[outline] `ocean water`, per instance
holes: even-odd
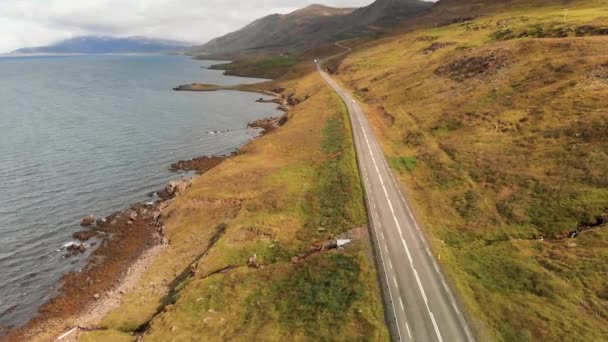
[[[100,216],[124,209],[130,204],[147,200],[147,193],[163,188],[167,181],[181,177],[167,170],[174,161],[210,154],[225,154],[244,144],[258,133],[245,127],[249,121],[276,114],[276,105],[255,103],[260,94],[225,91],[204,93],[174,92],[171,87],[186,83],[200,82],[224,85],[257,82],[261,80],[222,76],[221,72],[201,68],[214,63],[175,56],[71,56],[60,57],[0,58],[0,327],[15,327],[25,324],[57,290],[59,278],[66,273],[84,267],[86,257],[64,259],[61,246],[70,241],[73,233],[82,229],[79,224],[83,215],[94,214]],[[226,133],[212,134],[223,130],[231,130]]]

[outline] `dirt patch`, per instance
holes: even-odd
[[[414,42],[425,42],[437,40],[438,38],[437,36],[433,36],[423,35],[425,36],[420,36],[415,39]]]
[[[227,159],[230,156],[202,156],[188,160],[182,160],[172,164],[169,169],[174,172],[183,171],[187,172],[192,171],[196,171],[199,175],[204,173],[208,171],[217,166]]]
[[[575,34],[577,37],[588,36],[608,35],[608,27],[601,27],[590,25],[584,25],[578,27],[574,29]]]
[[[291,258],[291,262],[294,264],[298,264],[304,261],[308,258],[312,256],[331,251],[332,250],[345,248],[355,241],[360,241],[366,237],[367,231],[367,225],[361,227],[355,228],[335,237],[337,238],[321,243],[316,243],[297,255]]]
[[[590,77],[601,80],[606,81],[608,81],[608,62],[595,66],[590,73]]]
[[[448,18],[441,21],[436,25],[439,27],[446,26],[454,24],[463,23],[469,22],[474,20],[476,18],[468,16],[466,17],[462,17]]]
[[[430,54],[438,50],[451,46],[455,45],[457,43],[451,42],[434,42],[424,49],[421,51],[425,54]]]
[[[395,117],[386,110],[385,107],[381,106],[379,107],[378,108],[379,113],[380,111],[382,121],[389,127],[391,127],[394,125],[395,121]]]
[[[459,81],[467,79],[492,75],[496,73],[507,65],[507,64],[512,58],[512,54],[506,50],[499,49],[490,52],[484,55],[470,56],[463,57],[453,61],[436,69],[435,74],[441,76],[448,77],[454,80]]]
[[[501,41],[519,38],[559,38],[574,37],[597,36],[608,35],[608,27],[602,27],[590,25],[584,25],[576,27],[564,26],[553,26],[533,25],[521,30],[517,30],[509,28],[500,29],[490,34],[490,37],[495,40],[501,40]]]

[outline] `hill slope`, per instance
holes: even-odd
[[[507,2],[442,0],[430,13],[415,19],[414,26],[401,27],[408,32],[362,44],[340,64],[336,75],[357,94],[367,110],[395,171],[414,196],[436,254],[461,296],[481,341],[604,341],[608,336],[608,226],[608,98],[608,4],[604,1],[511,1]]]
[[[93,54],[122,53],[147,53],[164,52],[185,50],[190,44],[182,42],[138,37],[118,38],[99,36],[82,36],[61,41],[52,45],[41,47],[24,48],[16,50],[12,53],[30,54],[57,53],[68,54],[72,53]]]
[[[271,52],[300,52],[325,43],[369,33],[377,29],[370,26],[388,26],[393,25],[404,19],[411,17],[430,7],[431,3],[414,0],[379,0],[366,7],[358,9],[333,8],[320,5],[313,5],[286,15],[275,14],[267,16],[256,21],[237,31],[215,39],[203,45],[192,50],[192,54],[198,54],[230,57],[236,54],[244,52],[253,53],[261,50]]]

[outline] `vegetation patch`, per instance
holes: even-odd
[[[303,235],[319,238],[337,235],[366,222],[366,214],[363,199],[363,193],[357,167],[354,148],[350,132],[346,109],[342,103],[333,94],[334,110],[339,111],[327,120],[322,132],[323,139],[321,146],[327,160],[318,170],[315,190],[311,194],[309,202],[309,221]]]
[[[495,31],[490,36],[493,40],[497,40],[501,41],[519,38],[559,38],[574,37],[597,36],[608,35],[608,27],[599,27],[591,25],[573,26],[566,26],[554,23],[552,24],[538,24],[520,28],[506,28]]]
[[[274,79],[283,75],[291,68],[299,62],[291,57],[281,56],[274,56],[276,57],[271,57],[252,59],[243,59],[234,61],[229,63],[213,65],[209,69],[220,70],[224,70],[226,75],[230,75],[246,77],[256,77]]]
[[[292,274],[282,281],[274,285],[275,296],[285,298],[277,304],[281,322],[289,328],[304,329],[309,338],[319,338],[318,332],[335,329],[338,334],[340,330],[340,325],[334,323],[343,321],[354,301],[361,297],[362,287],[360,280],[360,270],[358,262],[354,256],[335,254],[331,254],[315,258],[314,262],[300,265]]]
[[[444,27],[418,28],[358,48],[342,62],[338,75],[342,83],[356,89],[374,84],[366,94],[367,103],[363,103],[393,167],[398,170],[399,158],[417,157],[416,177],[401,177],[418,207],[432,246],[472,318],[471,325],[481,341],[600,341],[608,336],[608,308],[605,275],[608,270],[608,232],[606,228],[608,200],[608,135],[607,39],[602,30],[608,26],[606,1],[586,0],[569,3],[568,10],[552,1],[506,3],[485,1],[482,8],[474,4],[442,5],[436,9],[453,9],[455,17],[475,16],[473,21]],[[456,42],[454,47],[432,53],[422,53],[434,42]],[[383,125],[380,105],[396,116],[394,126]]]
[[[459,81],[476,77],[488,76],[497,73],[500,69],[504,68],[512,57],[511,53],[509,51],[498,49],[500,50],[491,51],[482,55],[461,57],[436,69],[435,73],[440,76],[446,76],[454,80]]]
[[[418,165],[418,161],[416,157],[393,157],[389,159],[389,164],[394,168],[400,172],[404,172],[413,173],[417,167]]]

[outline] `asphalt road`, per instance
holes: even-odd
[[[317,69],[325,81],[336,91],[346,104],[350,115],[360,171],[364,184],[369,215],[374,234],[374,239],[377,244],[378,268],[383,285],[387,313],[394,339],[400,341],[474,341],[463,315],[440,270],[435,258],[432,254],[419,225],[399,187],[364,113],[353,97],[336,82],[317,64]]]

